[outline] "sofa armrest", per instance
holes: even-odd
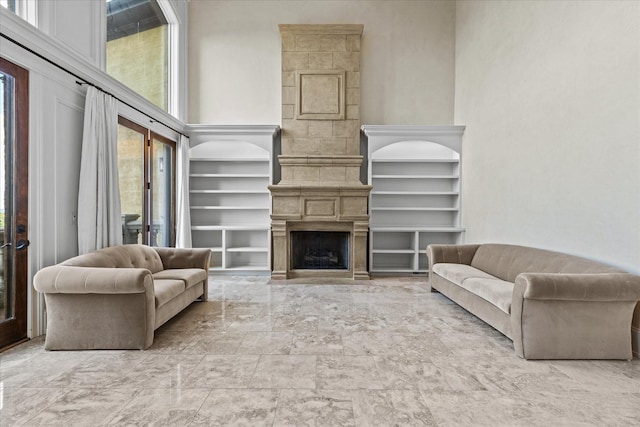
[[[445,263],[470,264],[477,249],[481,246],[478,244],[463,244],[459,245],[451,244],[431,244],[427,246],[427,254],[429,261],[430,271],[433,264],[439,263]]]
[[[630,328],[635,305],[640,299],[640,276],[624,273],[581,274],[541,273],[522,273],[516,277],[512,298],[511,315],[512,337],[516,354],[526,359],[632,359]]]
[[[154,248],[159,255],[163,263],[164,269],[197,268],[209,270],[211,253],[210,249],[192,248],[179,248],[155,247]]]
[[[582,301],[640,301],[640,276],[624,273],[578,274],[546,273],[522,273],[516,277],[516,287],[522,287],[522,298],[536,300],[559,300]]]
[[[150,270],[139,268],[118,268],[82,267],[55,265],[40,270],[34,277],[34,287],[38,292],[53,294],[132,294],[149,292],[154,296],[153,279]]]

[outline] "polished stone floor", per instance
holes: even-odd
[[[384,278],[362,285],[339,284],[269,285],[265,277],[212,278],[209,303],[197,303],[156,331],[155,343],[148,351],[46,352],[41,337],[0,354],[0,426],[45,425],[84,426],[115,425],[378,426],[625,426],[640,425],[640,361],[525,361],[514,355],[511,341],[439,294],[428,292],[425,278]]]

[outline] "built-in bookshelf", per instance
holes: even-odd
[[[461,161],[460,157],[461,137],[464,127],[400,126],[362,126],[363,131],[367,137],[366,145],[367,169],[365,174],[372,187],[370,198],[369,270],[371,274],[405,274],[426,273],[429,269],[426,248],[429,243],[461,243],[465,229],[460,226],[461,193]]]
[[[190,197],[192,247],[209,248],[212,252],[211,271],[220,273],[259,272],[269,273],[271,263],[270,246],[270,216],[271,202],[268,187],[273,181],[273,142],[279,128],[275,126],[191,126]]]

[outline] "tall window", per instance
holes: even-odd
[[[15,13],[16,11],[16,0],[0,0],[0,6],[2,6],[10,10]]]
[[[123,233],[123,244],[135,243],[148,244],[152,246],[175,246],[175,167],[176,143],[120,116],[118,135],[118,157]]]
[[[168,40],[168,22],[156,0],[107,0],[107,29],[106,72],[120,81],[165,111],[168,111],[169,93],[169,83],[168,60],[169,55]]]

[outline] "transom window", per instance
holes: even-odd
[[[165,111],[168,111],[169,101],[169,39],[168,22],[157,0],[107,0],[107,27],[106,72]]]

